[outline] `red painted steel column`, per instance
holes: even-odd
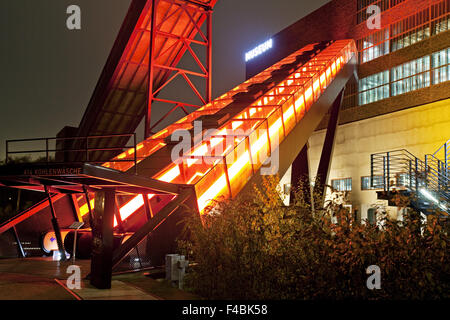
[[[207,69],[206,90],[206,101],[207,103],[211,102],[212,92],[212,16],[213,12],[211,8],[209,8],[207,14],[207,38],[208,42],[207,49]]]
[[[151,23],[150,37],[149,58],[149,70],[148,89],[148,93],[147,112],[145,118],[145,131],[144,138],[148,138],[151,134],[151,108],[153,100],[153,86],[154,64],[154,52],[156,32],[155,28],[156,12],[157,12],[156,8],[160,0],[152,0]]]

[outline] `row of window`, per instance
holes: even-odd
[[[376,190],[383,189],[384,180],[383,182],[383,176],[373,176],[373,186],[372,188],[371,177],[369,176],[361,176],[361,190]],[[331,182],[332,187],[337,191],[352,191],[352,178],[344,178],[342,179],[332,179]],[[411,182],[407,173],[402,173],[397,175],[396,176],[396,181],[390,181],[391,186],[397,187],[408,186],[412,183],[413,185],[415,181]]]
[[[387,10],[391,8],[404,1],[406,0],[357,0],[357,24],[361,23],[367,20],[373,13],[369,11],[368,13],[367,11],[368,7],[372,5],[375,5],[379,7],[382,12]]]
[[[358,99],[359,105],[367,104],[387,98],[430,86],[432,84],[438,84],[450,80],[450,48],[437,52],[402,64],[391,69],[364,78],[359,81],[359,92]]]
[[[444,0],[401,20],[393,23],[381,30],[375,32],[357,41],[357,45],[359,53],[359,62],[364,63],[379,57],[414,44],[418,42],[445,31],[450,30],[450,0]]]

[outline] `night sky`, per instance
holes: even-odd
[[[1,99],[0,128],[0,159],[4,159],[6,139],[42,137],[53,137],[65,125],[78,126],[128,8],[131,0],[0,0],[0,33],[1,53],[0,66],[0,95]],[[213,98],[223,93],[245,80],[244,53],[304,16],[325,4],[329,0],[219,0],[214,8],[213,25]],[[80,6],[82,14],[82,30],[71,31],[66,28],[66,8],[73,3]]]

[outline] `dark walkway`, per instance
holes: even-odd
[[[0,300],[77,300],[86,299],[117,300],[156,300],[157,298],[149,293],[144,291],[136,286],[127,283],[123,281],[113,279],[111,290],[100,290],[91,286],[87,280],[82,280],[80,290],[69,290],[66,286],[66,280],[71,275],[66,273],[68,266],[72,265],[73,261],[68,261],[64,262],[54,261],[50,258],[27,258],[23,259],[0,259]],[[90,260],[77,260],[75,264],[79,266],[81,270],[81,278],[84,279],[90,270]]]

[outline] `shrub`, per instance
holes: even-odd
[[[191,217],[186,224],[186,230],[189,234],[189,241],[180,241],[180,249],[194,265],[186,276],[186,286],[195,293],[207,299],[434,299],[449,297],[449,266],[447,233],[437,216],[430,216],[420,232],[418,217],[412,212],[406,216],[403,222],[393,221],[383,217],[382,227],[356,223],[351,212],[344,208],[345,195],[335,192],[322,210],[313,210],[303,197],[302,187],[295,191],[295,200],[292,206],[284,206],[276,178],[266,178],[261,188],[256,188],[251,196],[216,202],[205,215]],[[366,267],[377,264],[381,270],[381,290],[369,290],[366,285]]]

